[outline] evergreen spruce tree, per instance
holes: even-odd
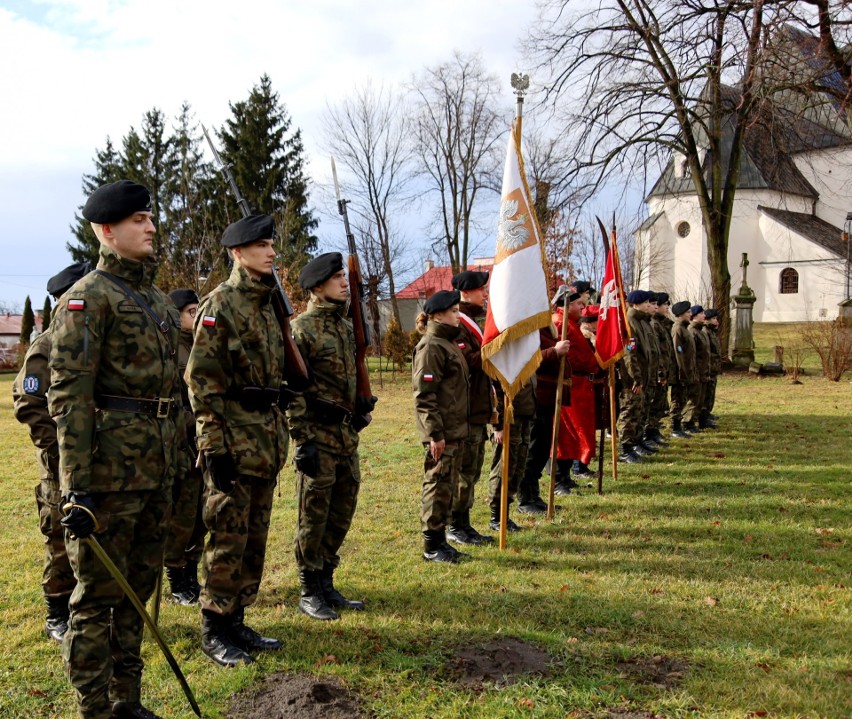
[[[248,100],[230,104],[232,115],[219,134],[223,159],[230,167],[239,188],[253,212],[269,214],[275,219],[279,240],[278,249],[282,264],[292,272],[297,265],[301,265],[316,245],[317,239],[314,233],[318,223],[308,205],[307,178],[304,171],[304,151],[300,130],[292,128],[292,121],[277,93],[273,92],[270,78],[264,74],[250,93]],[[230,208],[231,221],[241,217],[236,202],[231,197]]]
[[[41,330],[42,332],[46,331],[50,323],[51,318],[52,308],[50,297],[46,295],[42,311],[42,326]]]
[[[30,336],[35,325],[35,319],[30,298],[28,295],[26,298],[21,321],[20,342],[22,348],[28,347],[30,343]]]
[[[123,175],[123,163],[122,159],[115,149],[108,136],[103,150],[97,150],[94,159],[95,170],[93,174],[83,176],[82,188],[84,196],[88,197],[96,189],[102,185],[122,179]],[[92,229],[89,222],[82,218],[82,205],[75,215],[75,222],[71,226],[71,231],[75,239],[65,244],[75,263],[89,260],[93,267],[98,263],[99,243]]]

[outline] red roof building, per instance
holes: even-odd
[[[426,266],[426,271],[416,279],[396,294],[397,300],[424,300],[440,290],[452,290],[451,282],[454,272],[450,266],[435,266],[433,261],[427,259]],[[468,264],[467,269],[478,271],[491,271],[493,264],[493,258],[482,258]]]

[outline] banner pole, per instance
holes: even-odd
[[[504,408],[503,431],[503,436],[501,452],[502,453],[501,482],[500,515],[499,549],[505,550],[507,546],[508,502],[510,458],[510,424],[509,419],[511,412],[511,406]]]
[[[618,460],[617,441],[618,443],[616,424],[615,378],[614,366],[610,364],[608,381],[609,387],[610,426],[611,440],[612,464],[612,472],[613,480],[617,481],[617,466]]]

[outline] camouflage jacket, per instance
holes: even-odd
[[[697,377],[697,381],[702,382],[706,382],[710,381],[711,369],[711,356],[710,341],[706,333],[703,331],[704,323],[696,322],[692,321],[689,326],[689,331],[695,342],[695,356]]]
[[[445,440],[449,442],[462,440],[468,436],[469,388],[468,365],[457,343],[459,328],[429,320],[425,333],[413,351],[412,362],[412,379],[416,424],[422,442]]]
[[[190,354],[193,344],[194,336],[192,330],[181,329],[178,351],[178,365],[181,382],[181,394],[183,406],[186,411],[186,429],[188,437],[194,438],[196,430],[195,425],[195,419],[192,413],[188,389],[188,379],[186,371]]]
[[[194,328],[194,339],[186,371],[191,405],[196,419],[196,440],[198,451],[214,454],[230,453],[240,475],[271,479],[275,479],[286,461],[288,442],[286,419],[275,402],[267,410],[247,409],[240,401],[240,391],[247,387],[280,389],[284,376],[284,350],[283,335],[270,301],[274,286],[271,281],[254,280],[242,266],[235,264],[228,279],[217,287],[199,303]]]
[[[101,246],[98,268],[112,274],[140,296],[167,325],[166,333],[160,331],[151,317],[134,300],[108,278],[93,272],[76,283],[58,302],[51,326],[51,385],[48,397],[50,412],[56,423],[60,462],[61,492],[112,492],[155,489],[170,483],[184,454],[177,449],[185,440],[176,352],[181,319],[171,300],[153,284],[157,263],[150,260],[141,262],[125,259],[107,247]],[[161,418],[134,412],[98,408],[101,396],[147,400],[172,399],[167,417]]]
[[[710,324],[704,324],[703,332],[707,337],[709,342],[710,356],[710,372],[711,376],[716,376],[721,373],[721,369],[722,361],[720,340],[718,336],[718,328]]]
[[[310,440],[327,451],[351,454],[358,448],[358,434],[351,425],[338,422],[329,423],[321,421],[323,413],[315,403],[316,398],[332,401],[350,413],[354,411],[356,394],[355,340],[351,321],[346,317],[347,305],[323,302],[312,296],[306,311],[292,321],[293,335],[299,350],[310,370],[311,382],[307,389],[292,401],[288,410],[291,437],[297,445]]]
[[[47,394],[50,384],[50,372],[48,363],[51,344],[49,328],[35,339],[26,354],[21,369],[13,383],[12,390],[15,417],[20,422],[28,426],[31,440],[36,448],[36,453],[41,471],[41,479],[59,483],[59,458],[55,423],[48,412]]]
[[[456,341],[468,364],[470,393],[470,413],[469,420],[471,424],[486,424],[491,420],[494,402],[491,386],[491,380],[482,368],[481,345],[481,333],[477,333],[462,320],[459,325],[459,335]],[[467,302],[460,302],[460,312],[475,323],[478,318],[484,314],[484,308]]]
[[[689,320],[675,320],[672,327],[672,342],[675,353],[678,371],[673,383],[682,384],[694,384],[699,381],[696,368],[695,357],[695,341],[689,330]]]
[[[623,358],[623,362],[626,373],[624,385],[628,388],[630,384],[646,387],[657,381],[657,374],[659,367],[659,356],[657,340],[650,323],[650,315],[631,307],[627,314],[628,321],[632,334]]]
[[[651,325],[654,331],[658,346],[659,356],[660,378],[670,383],[675,383],[677,376],[677,365],[675,354],[674,345],[672,341],[672,320],[662,315],[656,314],[651,318]]]

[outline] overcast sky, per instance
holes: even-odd
[[[394,84],[408,80],[421,69],[450,59],[453,51],[481,52],[486,68],[505,82],[505,106],[510,113],[515,104],[508,78],[521,62],[518,40],[535,15],[534,0],[439,0],[402,2],[379,0],[244,0],[223,3],[195,0],[0,0],[0,217],[0,302],[21,304],[28,293],[36,309],[42,307],[47,279],[71,261],[65,249],[76,209],[82,204],[81,175],[93,171],[92,158],[109,135],[117,144],[133,125],[139,128],[144,112],[156,107],[173,119],[184,101],[190,102],[197,120],[218,128],[230,114],[227,103],[244,99],[265,72],[296,125],[302,129],[310,176],[324,180],[328,159],[321,151],[320,119],[327,103],[336,103],[367,82]],[[336,242],[340,229],[318,211],[320,243],[327,249],[332,231]]]

